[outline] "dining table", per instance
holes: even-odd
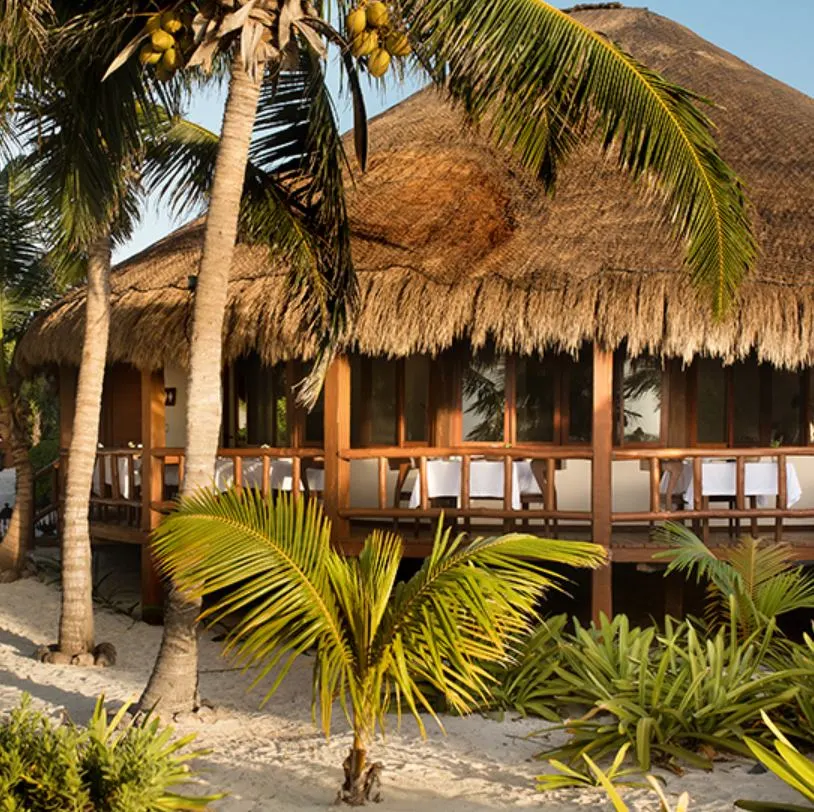
[[[445,458],[443,459],[428,459],[426,463],[427,499],[438,499],[442,498],[455,499],[457,507],[461,507],[461,489],[463,462],[461,458]],[[503,499],[505,490],[505,466],[503,461],[474,458],[469,461],[469,499]],[[521,495],[542,496],[542,491],[532,469],[530,461],[521,459],[512,462],[511,509],[521,510]],[[421,506],[421,476],[420,471],[413,485],[408,507],[415,509]]]

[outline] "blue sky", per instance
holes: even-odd
[[[811,31],[814,27],[814,0],[788,0],[778,3],[767,0],[648,0],[647,5],[650,10],[671,18],[692,29],[702,36],[766,72],[814,97],[814,55],[810,46]],[[180,225],[153,203],[149,203],[143,221],[128,243],[118,248],[115,255],[118,261],[145,247]],[[213,88],[195,98],[188,114],[191,119],[213,130],[219,130],[224,100],[224,88]],[[416,90],[415,82],[401,87],[396,87],[383,94],[371,85],[366,97],[369,115],[375,115]],[[343,129],[349,128],[351,117],[347,105],[340,99],[339,108]],[[573,5],[572,0],[554,2],[561,7]]]

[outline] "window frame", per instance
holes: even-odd
[[[428,359],[430,366],[430,373],[427,379],[427,388],[425,400],[425,423],[427,440],[407,440],[406,435],[406,358],[398,358],[391,362],[396,364],[395,379],[395,444],[383,443],[373,443],[370,439],[372,435],[372,417],[370,409],[372,401],[372,368],[373,356],[360,354],[356,356],[362,366],[362,405],[363,409],[360,419],[359,443],[352,447],[357,448],[386,448],[392,446],[402,448],[418,448],[431,446],[434,433],[432,399],[432,359]]]
[[[624,431],[624,393],[623,389],[625,361],[631,358],[623,346],[614,352],[613,367],[613,425],[614,429],[613,448],[665,448],[669,427],[669,378],[667,365],[663,363],[661,368],[660,385],[661,398],[658,439],[653,441],[631,441],[625,440]]]
[[[773,374],[776,368],[768,362],[760,362],[755,358],[745,359],[758,365],[759,372],[759,446],[735,445],[735,368],[733,364],[725,365],[723,369],[726,382],[726,442],[702,443],[698,441],[698,359],[694,358],[688,370],[687,403],[687,436],[690,447],[699,448],[733,449],[738,448],[770,448],[771,438],[773,391]],[[810,394],[811,372],[808,367],[798,372],[800,403],[799,415],[801,443],[795,445],[812,446],[809,430],[811,411],[811,398]]]

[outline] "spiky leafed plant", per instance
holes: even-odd
[[[353,729],[353,744],[345,764],[345,780],[339,796],[350,805],[367,801],[380,767],[368,764],[368,748],[377,727],[384,730],[388,710],[411,712],[423,732],[422,711],[438,719],[422,685],[432,685],[457,712],[467,712],[482,704],[494,679],[484,664],[510,661],[532,621],[536,605],[545,589],[562,580],[548,565],[599,566],[605,557],[601,547],[588,543],[554,541],[518,534],[472,541],[438,530],[432,551],[417,574],[404,583],[396,580],[404,546],[396,535],[373,532],[358,558],[348,558],[330,544],[330,526],[315,501],[264,498],[249,490],[219,494],[203,491],[187,497],[154,534],[153,550],[162,569],[196,597],[216,593],[214,604],[202,616],[215,622],[231,615],[236,618],[225,647],[244,667],[259,666],[254,685],[274,674],[265,698],[272,695],[299,656],[313,649],[313,706],[326,734],[330,732],[334,701],[338,699]]]
[[[792,549],[788,545],[751,537],[743,537],[734,545],[723,550],[717,555],[690,530],[682,525],[670,522],[656,528],[653,533],[654,542],[668,545],[671,549],[655,554],[653,558],[669,561],[665,575],[678,571],[708,583],[707,620],[716,625],[728,625],[732,612],[743,637],[763,627],[774,618],[795,610],[814,608],[814,579],[795,563]]]
[[[36,197],[27,192],[27,174],[23,161],[18,157],[0,168],[0,435],[3,439],[7,460],[16,471],[15,506],[7,531],[0,544],[0,581],[14,580],[19,576],[24,566],[33,524],[33,470],[29,455],[30,438],[29,433],[28,406],[23,390],[21,376],[11,363],[15,343],[31,315],[54,289],[52,272],[46,258],[50,235],[42,220]]]

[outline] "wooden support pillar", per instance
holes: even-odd
[[[612,616],[612,569],[610,561],[611,547],[613,420],[613,353],[594,345],[593,362],[593,409],[592,432],[593,455],[592,472],[592,540],[606,549],[608,556],[608,565],[592,572],[592,617],[597,621],[601,613]]]
[[[350,479],[350,462],[340,458],[339,452],[350,448],[351,414],[351,379],[350,364],[347,356],[337,356],[331,364],[326,376],[324,394],[324,426],[325,480],[324,502],[325,512],[332,523],[332,538],[334,542],[348,541],[350,536],[350,522],[339,516],[339,510],[349,507]]]
[[[162,582],[152,558],[147,536],[160,522],[160,514],[152,509],[152,503],[162,501],[162,463],[152,458],[152,449],[165,447],[165,391],[163,370],[155,371],[141,371],[141,411],[143,452],[141,475],[141,525],[146,537],[141,549],[141,592],[142,618],[146,623],[158,624],[162,623],[164,591]]]

